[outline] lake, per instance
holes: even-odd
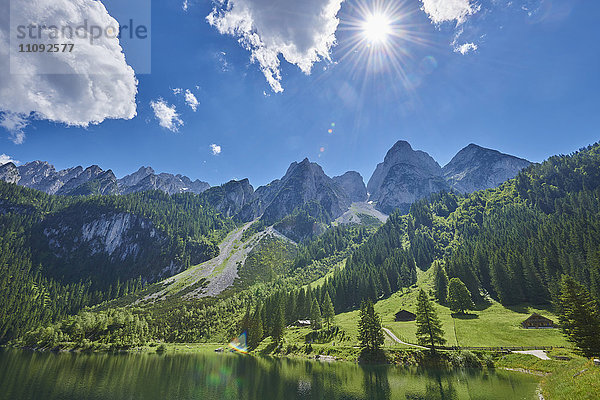
[[[302,399],[350,400],[355,399],[503,399],[534,399],[539,378],[525,374],[500,370],[483,371],[475,370],[455,370],[451,371],[385,366],[364,366],[343,362],[322,362],[245,356],[237,354],[121,354],[40,353],[0,348],[0,399],[30,399],[59,400],[99,399],[122,400],[128,399],[161,400],[165,399],[182,400],[186,399],[219,400],[239,399],[256,400],[283,399],[287,400]]]

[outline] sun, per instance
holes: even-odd
[[[368,41],[372,43],[385,43],[392,32],[390,19],[386,15],[382,14],[373,14],[368,16],[362,24],[362,28],[363,34]]]

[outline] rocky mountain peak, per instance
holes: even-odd
[[[138,183],[149,175],[154,175],[155,171],[150,167],[141,166],[137,171],[118,180],[119,186],[123,188],[137,185]]]
[[[349,198],[353,202],[361,202],[367,200],[367,190],[362,176],[358,172],[354,171],[348,171],[342,175],[332,178],[334,182],[340,186],[345,192]]]
[[[428,154],[422,151],[414,150],[407,141],[398,141],[387,153],[383,162],[378,165],[367,186],[371,200],[375,202],[378,210],[389,213],[396,209],[406,212],[412,203],[435,192],[455,190],[464,193],[495,187],[512,178],[522,169],[530,165],[528,161],[471,143],[456,154],[450,163],[443,168]]]
[[[240,181],[232,180],[220,186],[213,187],[205,191],[204,195],[207,200],[214,208],[228,217],[237,216],[241,218],[243,216],[237,215],[243,210],[244,206],[254,200],[254,189],[247,178]],[[248,218],[253,219],[252,215]]]
[[[474,191],[496,187],[507,180],[515,177],[519,171],[531,164],[530,162],[524,159],[502,153],[496,150],[485,148],[474,144],[470,144],[457,153],[453,158],[443,169],[444,176],[454,190],[464,193],[469,193]]]
[[[331,216],[335,218],[345,212],[350,204],[350,200],[344,190],[322,171],[321,166],[305,158],[302,162],[292,162],[283,178],[276,180],[265,186],[260,187],[256,190],[254,201],[244,210],[245,220],[251,215],[258,216],[262,215],[269,222],[274,222],[290,214],[297,208],[311,202],[316,202]]]
[[[404,185],[402,200],[394,201],[383,207],[388,210],[401,204],[405,205],[413,202],[419,198],[429,194],[431,190],[443,189],[447,186],[439,179],[442,175],[442,170],[438,163],[427,153],[419,150],[415,151],[408,142],[402,140],[395,143],[385,156],[383,163],[378,164],[374,173],[368,183],[367,188],[372,200],[378,202],[382,201],[382,192],[386,193],[385,197],[389,200],[390,191],[395,184]],[[423,186],[418,190],[419,194],[412,195],[408,194],[418,189],[414,185]],[[397,195],[401,195],[397,190],[393,190]]]

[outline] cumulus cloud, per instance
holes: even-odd
[[[91,124],[98,124],[107,119],[132,119],[136,114],[137,81],[133,70],[127,63],[118,39],[104,35],[91,44],[89,39],[73,37],[70,41],[60,37],[53,39],[45,36],[43,40],[45,44],[71,42],[75,45],[73,51],[67,54],[63,52],[38,54],[20,53],[10,48],[11,36],[16,36],[16,30],[10,29],[12,24],[25,21],[39,25],[59,25],[69,20],[69,26],[79,26],[86,20],[89,26],[93,25],[103,27],[118,26],[117,20],[110,16],[101,1],[77,0],[0,0],[0,111],[2,115],[0,125],[11,132],[14,143],[22,143],[24,136],[23,129],[30,119],[42,119],[74,126],[86,127]]]
[[[211,144],[210,147],[213,155],[217,155],[221,153],[222,149],[220,145],[215,144]]]
[[[241,45],[251,53],[251,61],[258,63],[273,92],[282,92],[280,64],[280,55],[288,62],[297,66],[306,74],[310,74],[313,64],[323,59],[329,59],[331,47],[336,43],[335,35],[339,22],[336,16],[343,0],[281,0],[274,2],[270,0],[221,0],[206,18],[209,24],[215,27],[220,33],[236,37]]]
[[[18,165],[20,162],[16,160],[15,161],[12,157],[5,154],[1,154],[0,157],[0,165],[3,165],[8,163],[12,163],[16,165]]]
[[[160,126],[165,128],[173,132],[177,132],[180,126],[184,124],[176,110],[175,105],[170,105],[165,101],[161,97],[157,100],[150,101],[150,104],[158,121]]]
[[[479,47],[477,45],[471,42],[472,43],[466,43],[459,45],[454,45],[454,52],[464,55],[472,51],[476,51]]]
[[[440,23],[455,21],[457,26],[460,25],[466,21],[467,17],[476,13],[480,10],[480,5],[471,0],[421,0],[422,4],[421,8],[429,17],[432,22],[436,24],[442,24]]]

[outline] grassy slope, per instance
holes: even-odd
[[[562,350],[552,350],[547,353],[551,356],[560,355],[572,357],[571,361],[541,360],[531,355],[519,354],[509,354],[495,361],[496,367],[501,368],[521,369],[534,372],[538,371],[546,374],[541,381],[541,387],[544,398],[550,400],[591,400],[600,398],[600,367],[593,365],[592,361],[576,355],[568,351]]]
[[[569,347],[568,343],[558,329],[522,329],[519,324],[533,312],[537,312],[556,321],[557,317],[545,308],[526,306],[506,308],[494,301],[485,308],[470,312],[477,318],[452,318],[449,308],[436,304],[437,309],[445,331],[445,336],[449,346],[457,345],[457,336],[459,346],[480,346],[485,347],[508,346],[562,346]],[[376,303],[375,309],[382,317],[383,326],[389,328],[399,338],[409,343],[416,343],[416,322],[394,322],[394,314],[401,309],[405,309],[416,312],[416,298],[420,287],[425,288],[428,292],[431,287],[431,270],[426,272],[418,271],[418,283],[410,289],[405,289],[403,293],[398,292],[387,298]],[[336,315],[336,324],[343,328],[350,335],[356,338],[357,330],[358,310]],[[454,329],[456,325],[456,335]]]

